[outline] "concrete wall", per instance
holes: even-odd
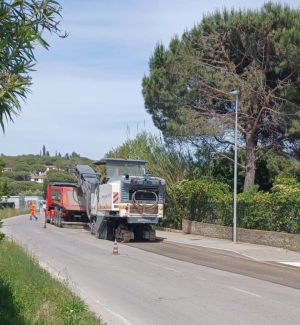
[[[237,241],[247,243],[263,245],[277,247],[300,252],[300,235],[267,231],[238,228],[237,229]],[[187,234],[195,234],[210,237],[223,239],[232,240],[232,227],[228,227],[210,224],[203,223],[184,219],[182,222],[182,231]]]

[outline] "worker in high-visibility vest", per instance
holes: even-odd
[[[28,220],[32,220],[32,216],[33,217],[37,220],[38,219],[35,215],[35,206],[31,201],[29,206],[30,210],[30,219]]]

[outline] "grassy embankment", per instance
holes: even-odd
[[[0,209],[0,220],[16,216],[30,214],[30,210],[29,209],[21,210],[6,208],[8,209]]]
[[[84,302],[79,298],[67,287],[67,283],[62,283],[52,278],[48,272],[40,267],[38,261],[28,253],[26,250],[15,243],[5,239],[0,242],[0,324],[11,325],[89,325],[103,324],[92,312],[90,312]]]

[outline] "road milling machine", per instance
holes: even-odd
[[[157,224],[159,220],[163,218],[164,200],[165,184],[165,180],[146,174],[146,161],[138,160],[130,160],[110,158],[104,158],[94,162],[95,165],[102,165],[106,166],[106,178],[102,179],[90,166],[84,165],[79,165],[75,166],[74,173],[78,181],[78,186],[81,190],[86,201],[86,211],[89,219],[90,227],[90,232],[98,238],[112,240],[116,239],[120,241],[127,242],[134,239],[142,239],[154,241],[156,237],[154,228],[152,230],[152,225]]]

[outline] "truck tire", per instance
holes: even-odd
[[[57,213],[55,210],[54,219],[54,225],[57,226]]]
[[[61,216],[61,212],[60,210],[57,214],[57,226],[61,228],[62,228],[62,221]]]
[[[56,207],[55,209],[54,220],[54,224],[57,228],[59,226],[58,223],[58,217],[59,211]]]

